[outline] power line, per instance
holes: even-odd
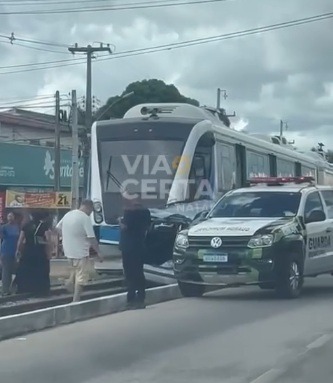
[[[25,45],[20,43],[16,43],[14,44],[9,41],[1,41],[0,39],[0,43],[2,43],[9,44],[13,46],[17,46],[24,47],[24,48],[36,50],[46,52],[56,53],[60,54],[64,54],[68,56],[69,53],[67,52],[63,52],[49,49],[43,48],[41,48],[30,46]]]
[[[35,44],[51,46],[67,48],[67,45],[53,42],[38,40],[36,40],[21,38],[14,36],[14,33],[12,33],[11,36],[3,35],[5,34],[0,34],[0,37],[8,39],[11,43],[15,41],[18,41],[31,43]]]
[[[318,15],[300,19],[254,28],[236,32],[229,33],[203,38],[194,39],[176,43],[172,43],[161,45],[145,48],[131,50],[115,53],[110,57],[101,58],[99,61],[112,60],[119,58],[131,57],[141,55],[176,49],[199,45],[242,37],[268,32],[270,31],[288,28],[306,24],[320,21],[333,18],[333,12]],[[12,71],[0,72],[0,74],[6,74],[19,73],[49,69],[83,64],[82,63],[86,61],[77,62],[60,65],[51,65],[43,67],[18,70]],[[48,65],[47,61],[46,63],[39,65]]]
[[[73,58],[71,59],[66,59],[60,60],[50,61],[39,63],[35,63],[19,64],[3,66],[0,66],[0,69],[7,69],[24,67],[37,66],[39,65],[54,64],[64,63],[76,61],[78,62],[78,64],[87,62],[85,58]],[[105,56],[100,56],[103,57]],[[1,40],[0,42],[1,44]]]
[[[0,15],[28,15],[53,14],[76,13],[98,12],[105,11],[112,11],[131,10],[142,9],[171,7],[189,5],[195,5],[213,3],[225,2],[230,0],[201,0],[191,1],[171,0],[174,2],[169,2],[157,4],[154,2],[146,2],[138,3],[134,5],[129,4],[104,7],[97,7],[77,8],[55,9],[21,10],[23,11],[1,11]]]
[[[4,110],[16,108],[17,109],[42,109],[47,108],[45,109],[54,108],[55,106],[54,104],[50,104],[48,105],[43,105],[27,106],[23,105],[10,107],[9,106],[5,107],[1,107],[0,105],[0,109]],[[68,104],[61,104],[60,106],[64,108],[71,106]]]
[[[0,43],[5,43],[10,44],[14,46],[21,46],[26,48],[44,51],[69,55],[70,53],[66,51],[66,52],[57,51],[43,48],[38,48],[30,46],[15,42],[18,41],[25,42],[33,44],[50,46],[53,47],[59,47],[68,49],[68,44],[38,40],[23,38],[19,38],[14,35],[14,33],[11,33],[10,37],[4,34],[0,34],[0,38],[3,38],[7,40],[3,41],[0,40]],[[74,59],[76,60],[80,60],[79,57],[78,59]],[[59,63],[62,60],[58,60]],[[71,61],[73,60],[69,60],[67,61]]]
[[[68,0],[58,0],[60,1],[52,0],[0,0],[0,5],[15,6],[29,5],[34,5],[34,2],[36,5],[63,4],[75,4],[92,3],[119,2],[121,3],[124,0],[72,0],[74,1]],[[153,0],[155,1],[149,0],[151,1],[146,1],[146,3],[163,3],[169,0]],[[129,4],[133,5],[138,3],[140,4],[143,2],[139,0],[132,0],[134,1],[133,2]]]
[[[101,3],[113,1],[113,2],[117,2],[118,1],[116,0],[80,0],[66,1],[62,0],[58,1],[52,0],[10,0],[12,1],[4,0],[0,0],[0,5],[15,6],[23,6],[27,5],[31,6],[38,5],[48,5],[57,4],[55,5],[64,4],[70,5],[74,4],[95,3]],[[168,0],[157,0],[153,1],[145,1],[147,2],[138,1],[127,4],[121,4],[124,5],[128,5],[143,4],[148,3],[146,4],[157,3],[164,3]],[[124,1],[122,0],[117,0],[120,2]]]
[[[24,101],[12,103],[2,103],[0,104],[0,108],[16,108],[27,107],[34,106],[32,107],[38,106],[49,105],[51,102],[53,106],[54,104],[54,96],[53,98],[49,98],[44,100],[36,100]],[[68,103],[69,101],[65,99],[61,98],[61,101],[65,103],[67,102]]]
[[[35,100],[40,100],[54,98],[54,95],[49,94],[49,95],[32,96],[28,98],[19,98],[19,99],[16,97],[7,97],[5,98],[6,102],[0,104],[15,103],[27,102]],[[0,99],[0,103],[3,100],[5,99]],[[12,100],[10,101],[6,101],[8,100]]]

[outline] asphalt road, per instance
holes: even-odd
[[[332,355],[333,349],[333,303],[333,276],[309,281],[302,297],[298,300],[286,301],[276,299],[273,293],[254,288],[225,290],[199,299],[184,299],[149,307],[145,310],[125,312],[38,333],[0,343],[0,381],[7,383],[164,383],[313,383],[326,383],[332,381],[333,371]]]

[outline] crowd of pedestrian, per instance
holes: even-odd
[[[69,260],[69,278],[64,286],[73,294],[73,301],[76,302],[80,300],[83,287],[90,278],[94,265],[91,255],[91,249],[100,261],[103,261],[90,217],[93,211],[93,201],[84,199],[78,209],[70,210],[58,223],[55,229],[52,226],[52,215],[46,210],[30,210],[28,219],[24,219],[21,215],[15,212],[9,212],[7,216],[7,222],[0,227],[0,234],[1,246],[0,250],[2,289],[2,295],[9,295],[15,293],[30,293],[36,296],[47,296],[50,292],[50,260],[52,256],[52,234],[55,230],[61,238],[64,255]],[[145,293],[146,283],[143,268],[146,249],[145,239],[151,222],[150,212],[142,206],[138,200],[128,194],[124,194],[124,215],[118,219],[121,229],[120,245],[122,256],[124,273],[128,288],[127,301],[128,309],[138,309],[145,308]]]
[[[0,231],[1,249],[0,247],[1,265],[2,295],[8,295],[15,293],[30,293],[37,296],[41,296],[48,295],[50,291],[50,272],[51,244],[50,235],[52,228],[52,217],[48,211],[44,211],[32,210],[26,220],[22,215],[15,212],[10,212],[7,216],[7,222],[1,226]]]

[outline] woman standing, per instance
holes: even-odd
[[[1,227],[0,234],[0,239],[2,239],[1,251],[0,252],[1,256],[2,274],[2,295],[10,295],[10,288],[12,281],[12,277],[14,273],[16,261],[15,257],[17,245],[20,233],[20,228],[17,216],[11,211],[7,216],[7,223]]]
[[[32,220],[25,224],[22,229],[19,238],[17,248],[17,254],[19,261],[19,263],[16,275],[17,293],[33,293],[34,295],[43,296],[48,294],[50,290],[50,249],[49,232],[51,228],[51,225],[48,219],[50,215],[46,212],[32,212]]]

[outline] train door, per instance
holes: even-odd
[[[270,176],[273,177],[277,177],[277,160],[275,155],[271,154],[269,156],[270,172]]]
[[[241,187],[246,186],[247,182],[247,174],[246,170],[247,166],[246,163],[246,150],[245,146],[238,144],[235,145],[236,149],[236,187]]]
[[[214,173],[214,160],[213,162],[215,139],[213,134],[209,132],[202,136],[198,143],[193,156],[189,178],[189,186],[188,197],[189,201],[196,201],[206,199],[213,199],[214,197],[215,180]]]

